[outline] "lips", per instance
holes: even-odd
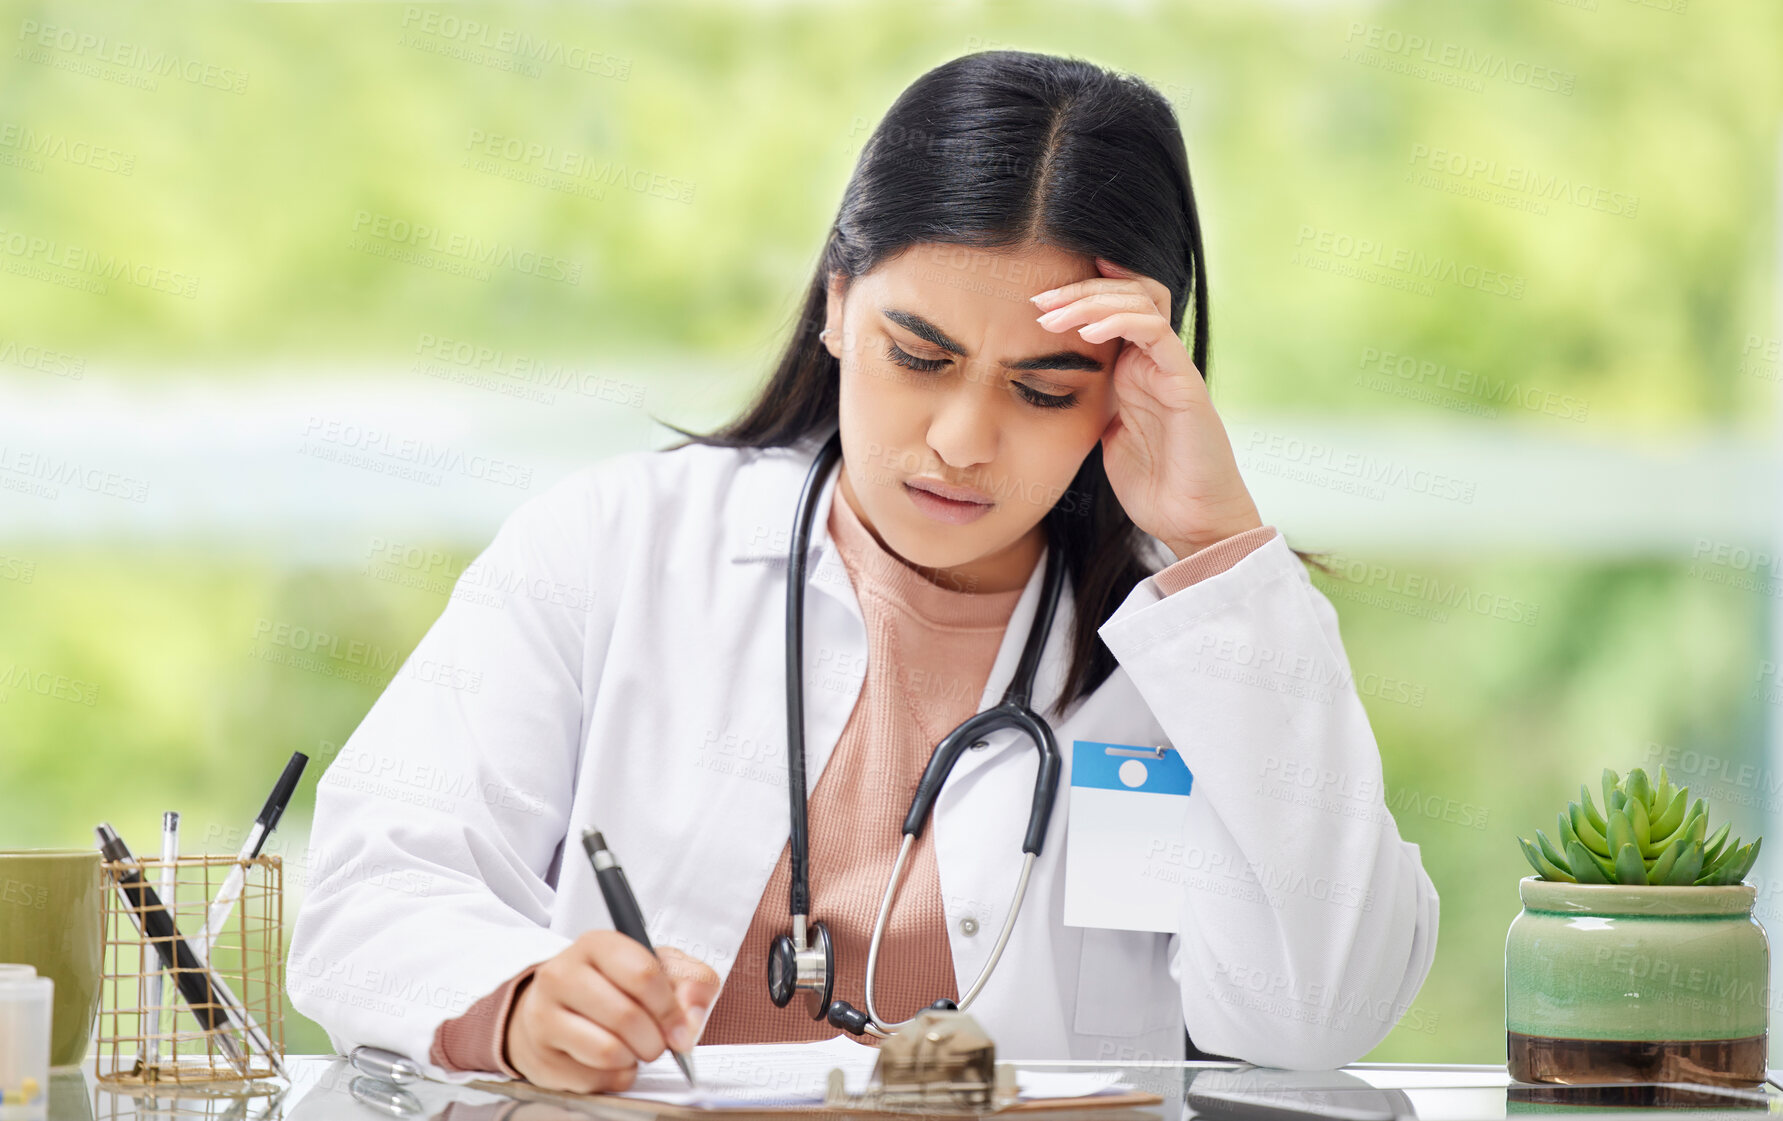
[[[970,501],[945,497],[937,491],[942,489],[955,494],[965,494],[984,498],[981,493],[965,488],[950,487],[927,480],[920,482],[906,479],[905,488],[910,500],[920,512],[932,520],[952,525],[965,525],[987,515],[994,505],[989,501]]]
[[[987,495],[972,488],[955,486],[937,481],[925,479],[911,479],[906,482],[911,487],[950,501],[983,505],[992,505],[992,499]]]

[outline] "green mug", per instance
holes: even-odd
[[[0,962],[32,965],[38,974],[52,979],[55,987],[52,1015],[50,1063],[56,1067],[78,1064],[86,1057],[99,1001],[103,945],[101,856],[97,850],[65,849],[0,850]]]

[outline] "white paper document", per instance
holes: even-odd
[[[684,1105],[784,1105],[820,1102],[825,1098],[830,1069],[841,1067],[849,1091],[858,1092],[868,1084],[877,1058],[877,1049],[843,1034],[816,1043],[705,1045],[695,1048],[692,1065],[698,1086],[690,1089],[672,1054],[666,1053],[652,1062],[641,1064],[633,1086],[620,1096]]]
[[[1035,1071],[1018,1069],[1016,1073],[1019,1095],[1022,1100],[1079,1097],[1127,1091],[1132,1087],[1118,1081],[1121,1073],[1119,1069],[1083,1072],[1061,1071]]]
[[[824,1041],[808,1043],[698,1046],[692,1063],[699,1088],[691,1090],[671,1054],[666,1053],[653,1062],[641,1064],[634,1085],[619,1096],[690,1106],[771,1106],[821,1103],[826,1095],[829,1070],[841,1067],[848,1091],[858,1094],[869,1085],[879,1050],[843,1034]],[[1021,1098],[1075,1097],[1126,1089],[1118,1084],[1119,1069],[1093,1072],[1016,1071]]]

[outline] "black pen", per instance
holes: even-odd
[[[265,840],[276,827],[297,786],[309,758],[301,752],[294,752],[250,830],[236,860],[208,911],[198,950],[205,960],[218,940],[245,885],[247,864],[258,856]]]
[[[583,831],[583,846],[590,860],[608,909],[617,930],[639,942],[654,954],[654,949],[646,931],[642,913],[623,871],[599,832],[591,828]],[[691,1087],[696,1085],[692,1069],[690,1053],[670,1050]]]
[[[151,941],[165,968],[173,971],[177,987],[207,1033],[211,1033],[230,1064],[246,1076],[249,1072],[247,1059],[229,1031],[239,1024],[255,1047],[263,1052],[279,1077],[289,1077],[264,1032],[222,980],[202,962],[178,930],[172,916],[142,874],[139,863],[118,834],[107,822],[95,827],[105,860],[118,866],[115,880],[132,919],[146,940]]]

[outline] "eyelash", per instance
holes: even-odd
[[[1017,382],[1015,387],[1025,400],[1036,407],[1044,409],[1060,409],[1072,407],[1079,402],[1076,394],[1056,395],[1043,394]],[[947,364],[946,360],[924,359],[911,355],[893,343],[888,343],[887,358],[897,364],[919,372],[936,372]]]

